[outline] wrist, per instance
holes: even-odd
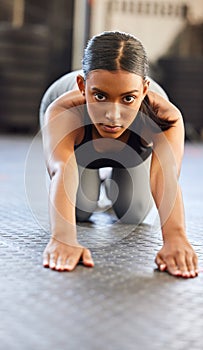
[[[78,246],[79,244],[77,238],[77,236],[76,229],[68,230],[65,232],[62,230],[52,230],[52,232],[51,237],[61,243],[74,246]]]
[[[71,242],[67,243],[67,241],[61,240],[59,238],[52,235],[51,238],[52,240],[57,241],[57,242],[65,245],[69,247],[81,248],[85,248],[82,246],[81,246],[77,240],[75,242]]]
[[[178,238],[184,238],[186,237],[185,226],[181,225],[173,225],[167,226],[169,225],[164,225],[162,228],[162,232],[163,240],[164,242],[171,239]]]

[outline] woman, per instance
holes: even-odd
[[[188,278],[197,276],[198,272],[197,257],[186,236],[183,204],[180,187],[178,183],[184,147],[184,127],[180,111],[165,98],[154,92],[149,90],[150,82],[147,76],[148,63],[145,51],[140,41],[131,35],[119,32],[105,32],[92,38],[85,49],[83,60],[83,75],[77,74],[77,88],[63,94],[50,104],[41,122],[45,155],[48,171],[51,179],[49,200],[51,232],[51,238],[43,254],[43,266],[62,271],[72,271],[81,259],[85,266],[93,267],[94,263],[89,249],[80,245],[77,240],[76,221],[87,221],[97,206],[100,185],[99,168],[112,167],[112,181],[107,188],[107,192],[119,221],[136,225],[142,222],[155,202],[159,214],[163,238],[163,246],[157,255],[155,261],[160,271],[167,271],[172,275]],[[41,109],[47,109],[44,103]]]

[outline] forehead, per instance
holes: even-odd
[[[87,77],[86,82],[87,88],[91,89],[92,88],[97,88],[107,92],[110,91],[122,93],[126,91],[138,90],[139,91],[143,85],[143,78],[139,75],[122,70],[110,71],[104,70],[98,69],[100,70],[95,70],[90,72]]]

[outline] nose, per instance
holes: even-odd
[[[118,103],[110,103],[112,104],[108,104],[107,109],[105,113],[106,120],[107,118],[108,120],[108,121],[114,124],[119,121],[121,114],[120,108]]]

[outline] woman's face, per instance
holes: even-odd
[[[94,70],[88,74],[85,85],[83,81],[78,78],[78,84],[79,88],[85,95],[88,113],[97,131],[101,137],[116,138],[120,137],[128,128],[135,119],[141,104],[148,90],[148,82],[144,82],[141,76],[122,70],[113,71],[101,70]]]

